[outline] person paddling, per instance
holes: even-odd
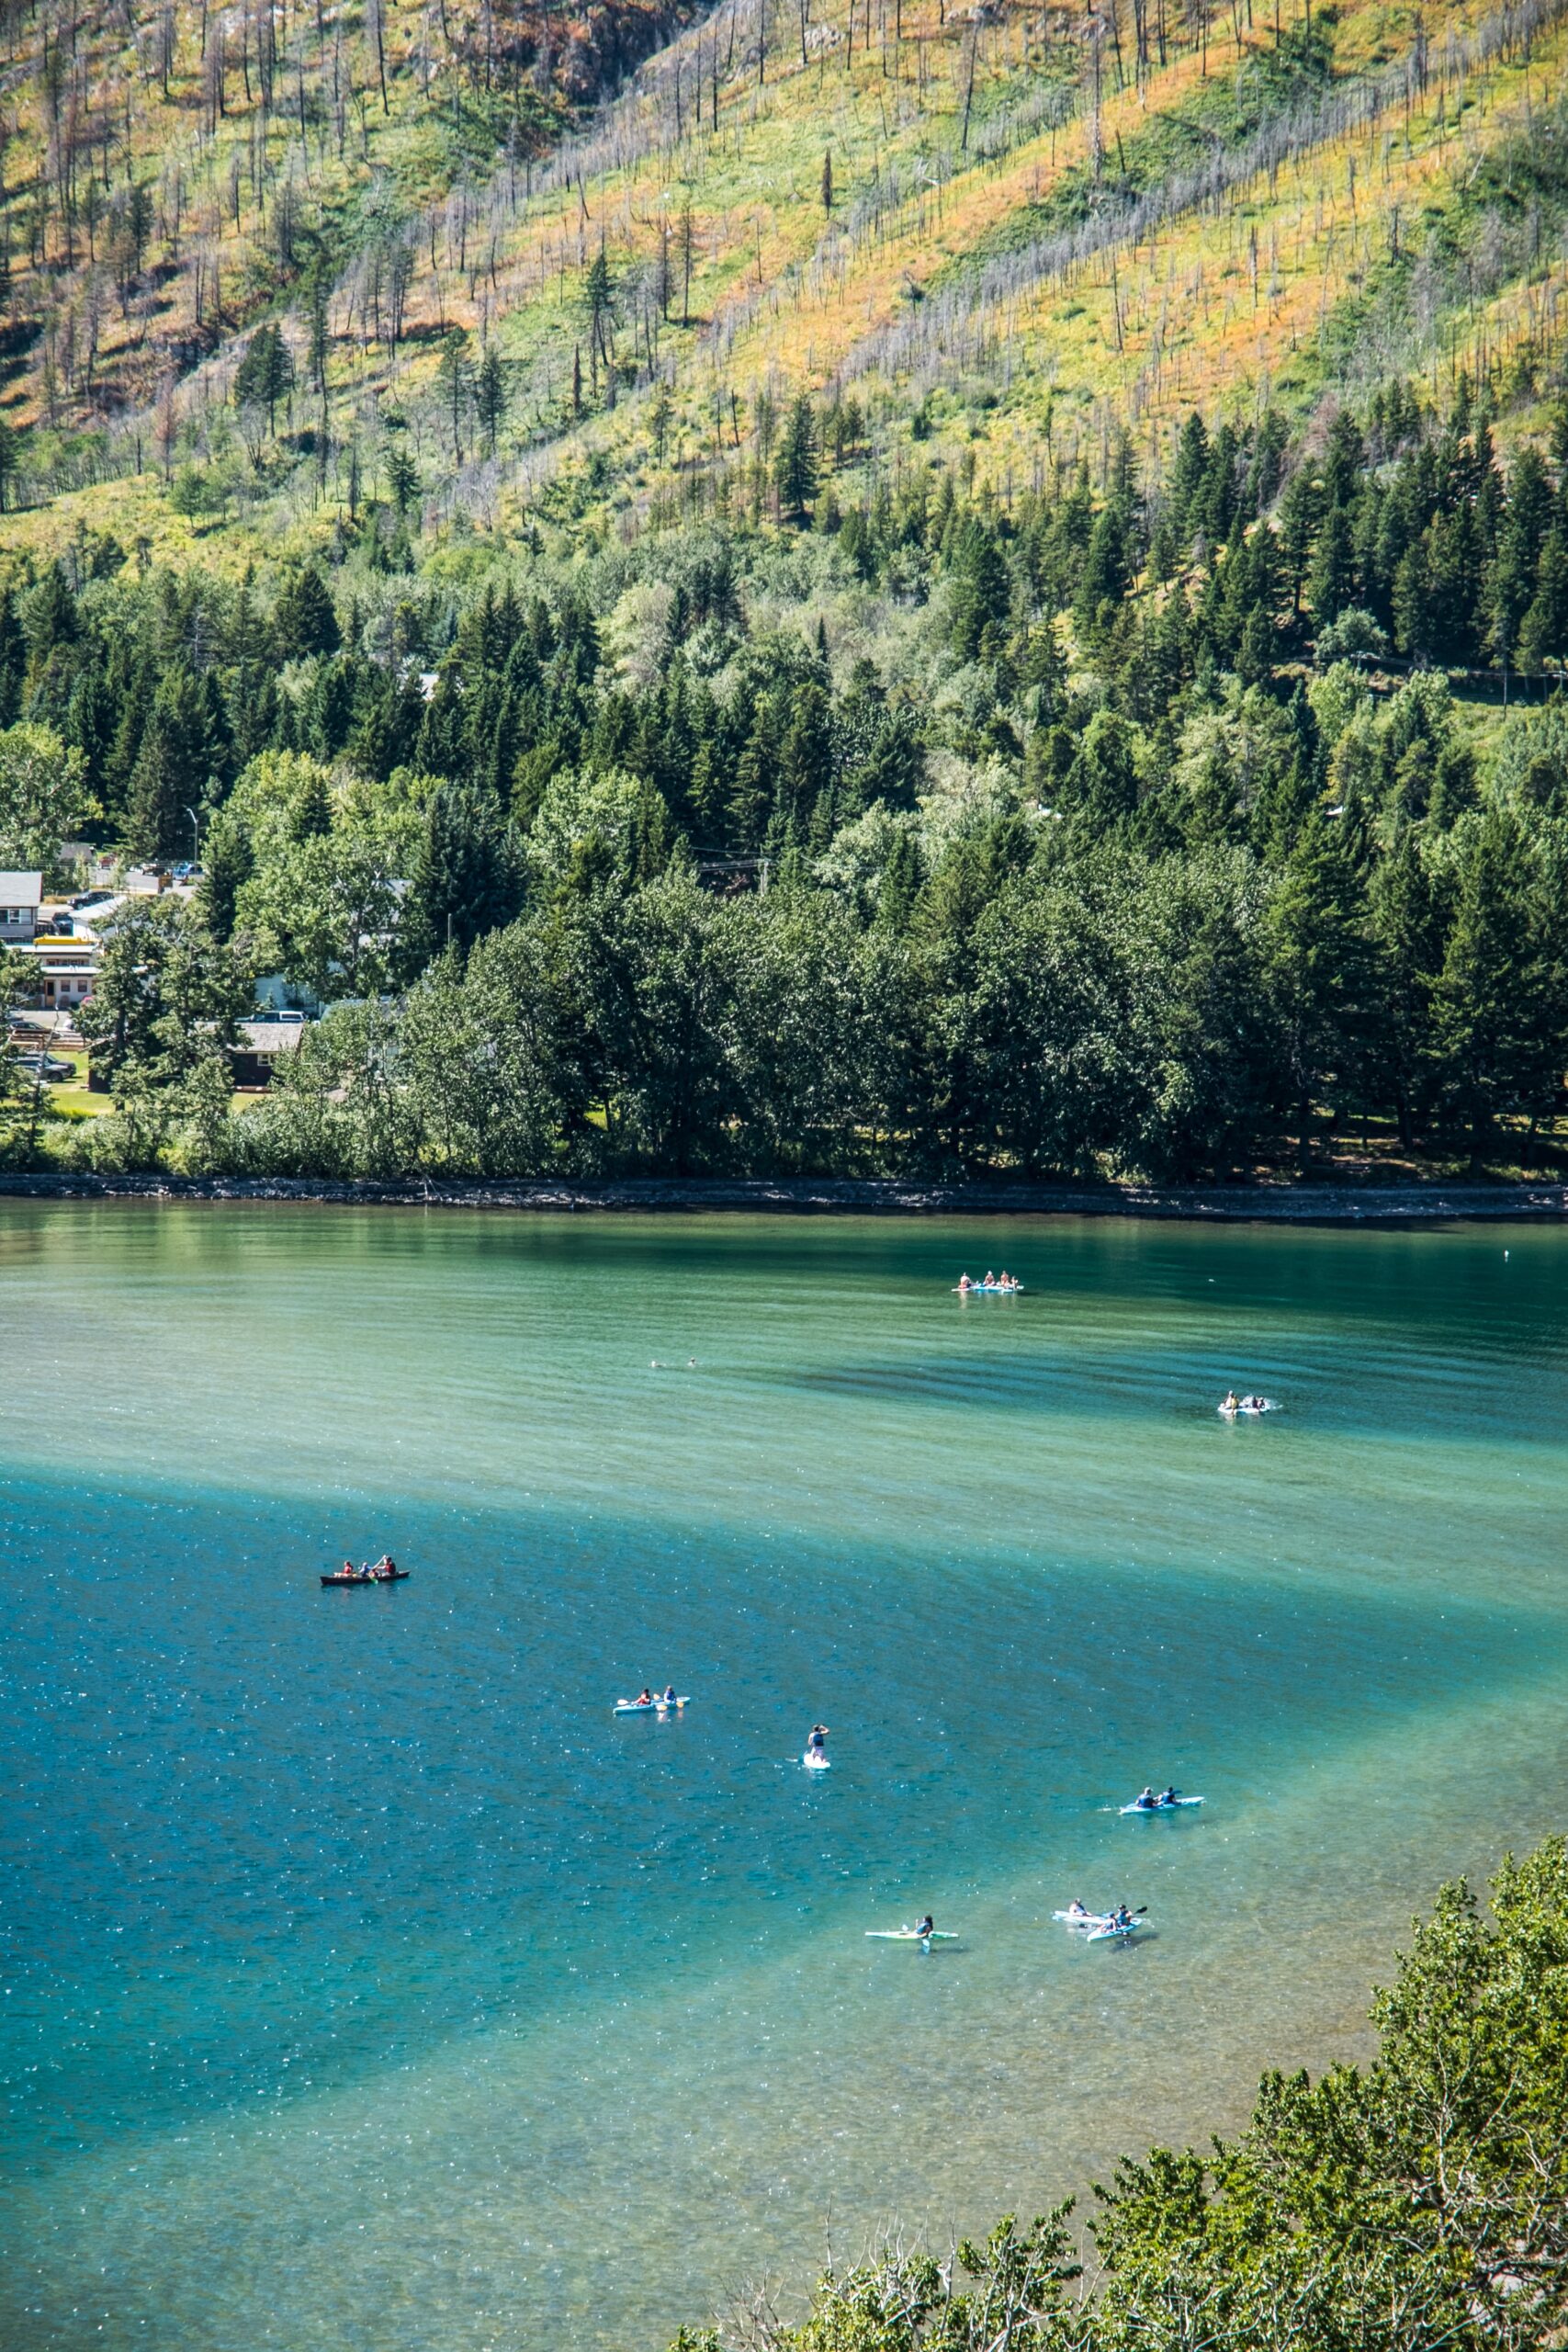
[[[932,1915],[927,1912],[917,1924],[915,1932],[921,1941],[923,1948],[929,1951],[931,1938],[934,1931],[934,1922]]]
[[[808,1736],[807,1747],[807,1753],[819,1755],[824,1753],[828,1726],[818,1723],[814,1724]]]

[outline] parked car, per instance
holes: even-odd
[[[41,1078],[49,1083],[60,1083],[73,1079],[75,1074],[73,1065],[68,1061],[44,1052],[32,1051],[18,1054],[16,1057],[16,1067],[26,1075]]]

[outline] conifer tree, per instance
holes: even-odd
[[[477,940],[513,920],[522,902],[521,876],[515,846],[495,796],[481,787],[452,782],[441,786],[432,797],[424,828],[412,865],[405,932],[408,946],[415,962],[426,962],[450,945],[465,956]]]
[[[786,513],[802,519],[815,496],[818,483],[818,439],[815,413],[809,395],[804,391],[797,395],[790,409],[778,459],[777,482],[781,508]]]

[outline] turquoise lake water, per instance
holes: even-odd
[[[661,2346],[748,2279],[801,2280],[890,2217],[942,2235],[1054,2200],[1133,2150],[1236,2122],[1264,2066],[1361,2051],[1367,1993],[1436,1883],[1562,1826],[1568,1746],[1568,1237],[1550,1228],[1357,1232],[1054,1221],[512,1218],[409,1211],[0,1204],[0,2341],[9,2352],[364,2352]],[[1150,1905],[1151,1933],[1128,1950],[1085,1946],[1050,1920],[1072,1894]],[[319,1570],[389,1546],[414,1576],[395,1589],[323,1593]],[[863,1937],[928,1906],[964,1940],[930,1957]],[[1209,1800],[1178,1819],[1122,1820],[1114,1806],[1165,1776]],[[613,1699],[671,1679],[694,1700],[683,1721],[614,1720]],[[1005,1263],[1030,1285],[1019,1299],[958,1300],[953,1282]],[[1228,1383],[1279,1397],[1278,1415],[1227,1427],[1213,1407]],[[798,1762],[813,1718],[831,1725],[829,1774]]]

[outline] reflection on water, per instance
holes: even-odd
[[[0,1396],[5,1510],[3,2165],[0,2338],[8,2347],[657,2345],[748,2271],[809,2263],[892,2211],[943,2230],[1038,2206],[1134,2147],[1234,2120],[1259,2067],[1359,2047],[1367,1986],[1435,1881],[1553,1826],[1567,1663],[1559,1530],[1568,1254],[1553,1231],[1351,1234],[1062,1223],[651,1221],[6,1206],[0,1214],[0,1301],[28,1367]],[[1149,1904],[1152,1933],[1129,1950],[1086,1948],[1049,1921],[1071,1894]],[[321,1592],[319,1567],[389,1545],[417,1574],[394,1590]],[[1148,1778],[1170,1776],[1209,1801],[1179,1820],[1122,1820],[1114,1808]],[[931,1960],[863,1934],[931,1906],[964,1941]],[[696,1697],[683,1721],[614,1720],[612,1700],[671,1677]],[[956,1272],[1006,1261],[1031,1285],[1018,1300],[957,1300]],[[1282,1398],[1267,1424],[1227,1427],[1212,1406],[1231,1383]],[[832,1774],[799,1770],[804,1728],[831,1724]]]

